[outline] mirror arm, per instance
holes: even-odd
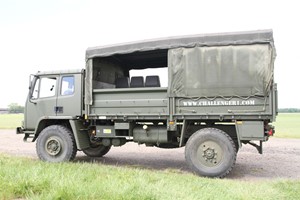
[[[29,80],[29,91],[28,98],[30,103],[37,104],[37,102],[32,100],[31,92],[32,93],[33,92],[32,89],[32,84],[35,83],[36,83],[36,79],[37,77],[35,75],[30,75]],[[33,80],[31,77],[33,76]]]

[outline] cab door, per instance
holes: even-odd
[[[28,130],[34,130],[38,122],[43,118],[47,117],[56,116],[56,110],[58,86],[58,76],[52,75],[46,76],[36,76],[33,80],[33,84],[26,103],[24,120],[25,124],[25,128]]]
[[[58,93],[56,110],[57,112],[57,116],[61,116],[72,117],[81,116],[82,110],[82,74],[80,73],[76,73],[74,74],[64,74],[60,76],[59,81],[59,88]]]

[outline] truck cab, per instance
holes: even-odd
[[[64,118],[65,120],[69,119],[73,119],[77,117],[82,115],[84,107],[82,103],[83,99],[83,91],[84,81],[83,83],[84,70],[69,70],[67,71],[57,71],[39,72],[31,76],[31,80],[29,92],[28,97],[26,101],[25,107],[25,111],[23,129],[26,131],[24,132],[29,134],[34,133],[43,128],[43,124],[58,123],[54,121]]]

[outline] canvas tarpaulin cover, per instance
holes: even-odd
[[[87,48],[86,53],[86,74],[85,97],[85,104],[92,105],[93,101],[92,95],[93,59],[97,58],[114,57],[120,55],[129,55],[138,52],[151,52],[159,50],[168,50],[169,83],[168,88],[168,92],[169,96],[185,97],[238,96],[266,95],[273,76],[273,67],[274,59],[276,54],[273,42],[273,34],[272,30],[260,30],[256,31],[226,33],[206,34],[165,38],[141,41],[122,44]]]
[[[273,76],[273,57],[272,46],[269,44],[253,44],[249,45],[239,45],[217,46],[205,47],[183,48],[170,49],[168,53],[169,81],[169,95],[177,97],[215,97],[219,96],[224,97],[238,96],[247,97],[256,95],[265,96],[267,95]]]

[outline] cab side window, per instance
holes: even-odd
[[[61,86],[60,95],[64,96],[68,95],[72,95],[74,92],[74,77],[72,76],[66,76],[62,78]]]
[[[54,77],[44,77],[46,78],[41,78],[40,83],[39,99],[40,98],[42,98],[55,96],[56,86],[56,78]]]

